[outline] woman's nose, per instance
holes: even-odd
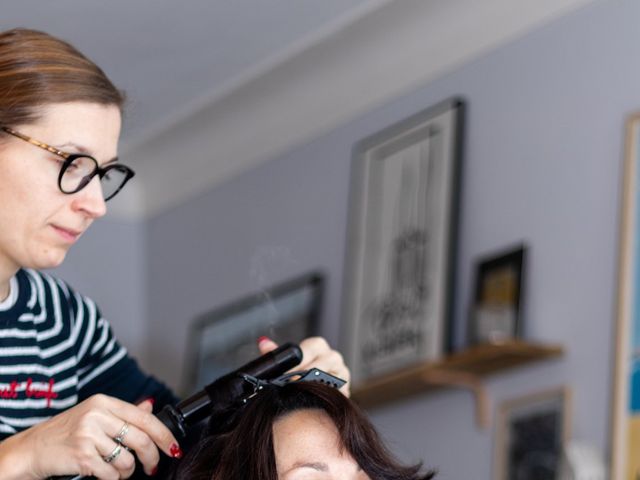
[[[74,209],[81,210],[88,216],[92,218],[98,218],[104,215],[107,211],[99,176],[97,174],[84,188],[75,194],[71,194],[76,197],[74,200]]]

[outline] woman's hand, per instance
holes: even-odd
[[[134,451],[148,475],[153,475],[160,459],[158,448],[168,455],[179,459],[182,453],[174,436],[152,413],[152,402],[146,401],[137,406],[105,395],[95,395],[74,407],[39,424],[12,436],[0,443],[0,470],[3,478],[42,479],[52,476],[76,474],[112,480],[131,477],[135,467]]]
[[[301,364],[294,369],[297,370],[306,370],[312,368],[318,368],[344,380],[348,382],[339,390],[347,396],[350,396],[350,372],[348,368],[345,364],[342,355],[337,351],[332,349],[324,338],[320,337],[311,337],[302,341],[299,345],[303,353],[303,359]],[[277,344],[266,337],[262,337],[258,344],[259,349],[262,355],[278,347]]]

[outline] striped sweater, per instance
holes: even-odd
[[[0,440],[40,422],[69,408],[96,393],[102,393],[133,402],[152,396],[156,399],[155,409],[176,400],[172,393],[162,384],[141,372],[136,363],[116,340],[109,325],[92,300],[75,292],[65,282],[40,272],[23,269],[10,280],[10,296],[0,304]]]

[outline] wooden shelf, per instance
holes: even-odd
[[[399,372],[372,379],[353,390],[352,396],[357,403],[366,408],[376,406],[434,388],[453,387],[463,387],[471,390],[475,397],[476,405],[476,419],[480,427],[486,427],[488,423],[488,416],[486,396],[482,382],[483,377],[535,362],[558,357],[563,354],[563,348],[558,345],[544,345],[518,341],[509,341],[498,344],[478,345],[463,351],[452,354],[439,361],[417,365]]]

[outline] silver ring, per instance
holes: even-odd
[[[128,432],[129,428],[129,426],[128,422],[125,422],[118,434],[114,437],[114,441],[115,441],[119,444],[123,444],[124,440],[124,438]]]
[[[117,459],[117,458],[120,454],[122,450],[122,445],[118,443],[116,447],[114,449],[108,456],[102,458],[107,463],[111,463]]]

